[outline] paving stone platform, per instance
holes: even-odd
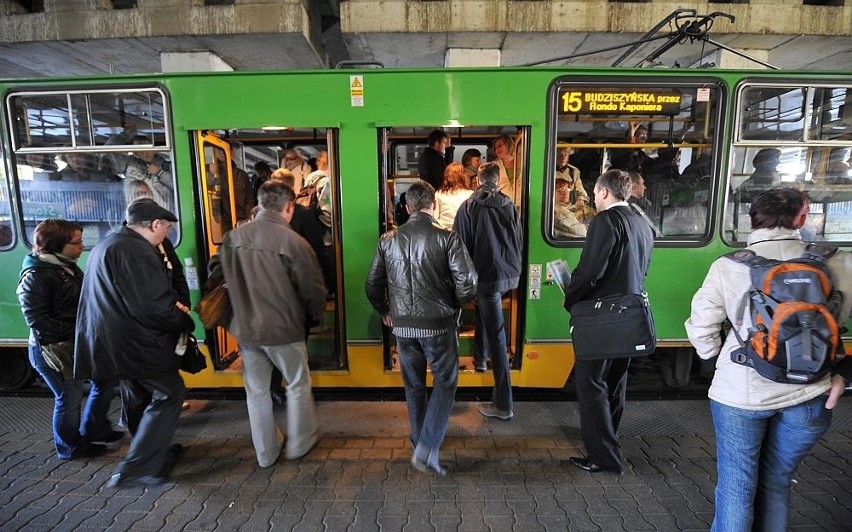
[[[476,403],[457,402],[441,457],[451,474],[442,478],[414,471],[409,465],[408,424],[404,402],[319,402],[319,413],[326,438],[307,457],[261,470],[255,462],[244,401],[194,400],[182,417],[176,440],[189,448],[173,472],[172,482],[159,488],[115,490],[103,487],[126,450],[128,439],[117,442],[105,456],[63,463],[55,457],[50,430],[51,398],[0,397],[0,531],[149,531],[261,531],[508,531],[566,530],[575,531],[658,531],[707,530],[712,519],[716,468],[711,418],[707,401],[630,401],[624,414],[621,441],[627,467],[624,476],[586,474],[565,462],[581,448],[577,405],[572,402],[517,402],[512,422],[488,421],[476,413]],[[798,471],[793,497],[792,530],[852,530],[852,398],[846,397],[837,408],[833,427]]]

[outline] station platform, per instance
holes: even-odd
[[[321,401],[317,404],[325,437],[316,449],[298,461],[281,460],[269,469],[258,468],[250,438],[245,402],[241,400],[192,400],[182,415],[176,441],[187,446],[186,454],[173,470],[171,483],[156,488],[115,490],[104,486],[128,446],[128,437],[112,445],[108,454],[95,458],[63,462],[56,458],[50,430],[52,406],[52,398],[0,397],[0,530],[45,531],[147,530],[260,531],[374,531],[508,531],[564,530],[579,531],[654,531],[707,530],[712,520],[716,467],[712,424],[707,400],[629,401],[622,421],[621,444],[627,467],[624,476],[584,473],[566,462],[581,449],[576,402],[515,402],[515,418],[509,422],[486,420],[477,413],[475,402],[457,402],[440,459],[451,471],[445,478],[419,472],[409,466],[408,423],[404,402]],[[792,530],[836,531],[852,529],[852,397],[845,397],[835,411],[833,427],[799,469],[792,495]],[[113,402],[113,416],[118,414],[118,400]],[[276,410],[283,423],[284,408]]]

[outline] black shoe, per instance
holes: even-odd
[[[105,445],[89,443],[76,448],[72,453],[70,458],[62,459],[65,460],[73,460],[85,458],[93,458],[104,454],[109,450]]]
[[[416,455],[413,455],[411,461],[412,466],[419,471],[424,472],[430,471],[434,472],[438,476],[445,476],[448,474],[448,470],[442,466],[436,461],[433,463],[428,463],[424,461],[419,460]]]
[[[620,475],[624,472],[620,469],[614,469],[601,467],[591,462],[586,458],[574,457],[570,457],[569,462],[573,465],[587,472],[592,473],[606,472],[613,473]]]
[[[161,467],[159,476],[167,476],[174,467],[185,452],[185,447],[180,444],[172,444],[168,449],[162,467]]]
[[[120,489],[138,487],[153,487],[162,485],[168,482],[168,477],[163,475],[134,477],[126,476],[119,474],[114,474],[106,484],[106,487],[111,488]]]
[[[102,443],[112,443],[117,441],[123,438],[125,433],[121,431],[117,431],[113,430],[104,436],[100,437],[94,437],[90,439],[91,442]]]
[[[279,406],[286,406],[286,392],[278,390],[271,392],[271,397],[274,403]]]

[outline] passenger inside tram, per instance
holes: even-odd
[[[647,154],[642,148],[637,147],[633,148],[613,149],[610,158],[610,168],[617,169],[629,172],[637,172],[645,176],[648,168],[654,164],[654,159]],[[628,128],[625,132],[626,141],[630,144],[640,144],[648,142],[649,136],[649,132],[648,128],[638,122],[630,121],[628,124]]]
[[[103,182],[114,181],[118,179],[116,175],[111,175],[106,172],[99,169],[97,162],[91,154],[74,152],[63,154],[62,159],[64,164],[60,170],[51,176],[50,180],[59,180],[69,182]]]
[[[571,201],[571,194],[573,190],[572,184],[568,181],[558,176],[555,181],[554,198],[554,214],[553,231],[556,237],[585,238],[587,231],[587,226],[575,215],[576,204]]]
[[[706,146],[699,149],[698,157],[688,164],[681,176],[684,179],[699,180],[710,176],[712,168],[711,166],[712,160],[712,146]]]
[[[478,187],[478,180],[477,175],[482,159],[482,154],[478,149],[470,148],[463,153],[461,164],[463,165],[467,179],[467,188],[473,190]]]
[[[512,135],[505,134],[498,137],[493,140],[492,144],[495,160],[500,170],[500,179],[498,185],[499,190],[508,196],[517,207],[520,201],[520,195],[518,189],[521,179],[518,179],[520,165],[515,156],[516,150],[516,140]]]
[[[442,184],[440,188],[435,194],[436,207],[435,212],[435,218],[439,225],[448,229],[452,229],[456,214],[459,208],[472,194],[473,190],[468,187],[469,179],[468,181],[465,168],[461,163],[453,162],[446,167]]]
[[[839,147],[831,150],[829,157],[828,166],[826,174],[826,182],[829,184],[852,184],[852,171],[850,171],[850,165],[852,165],[852,149],[845,147]]]
[[[752,161],[754,171],[748,179],[739,186],[738,190],[741,202],[749,202],[762,192],[780,183],[780,175],[777,169],[780,162],[781,150],[773,148],[765,148],[758,151]]]

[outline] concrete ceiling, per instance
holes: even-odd
[[[296,33],[163,37],[11,43],[0,44],[0,78],[104,74],[152,73],[161,71],[160,53],[210,51],[236,70],[270,70],[313,69],[325,67],[303,36]],[[337,27],[337,37],[323,35],[328,64],[332,65],[341,59],[382,62],[386,67],[442,67],[447,48],[500,48],[502,66],[516,66],[626,44],[642,36],[630,33],[524,33],[516,32],[472,33],[378,33],[340,34]],[[740,50],[759,49],[768,51],[768,62],[781,68],[852,71],[852,37],[801,36],[793,35],[748,35],[712,35],[713,40]],[[714,61],[712,45],[696,42],[674,47],[659,58],[657,65],[667,67],[687,67]],[[624,48],[590,56],[548,63],[552,65],[609,65],[624,52]],[[642,45],[623,65],[632,67],[664,41]]]

